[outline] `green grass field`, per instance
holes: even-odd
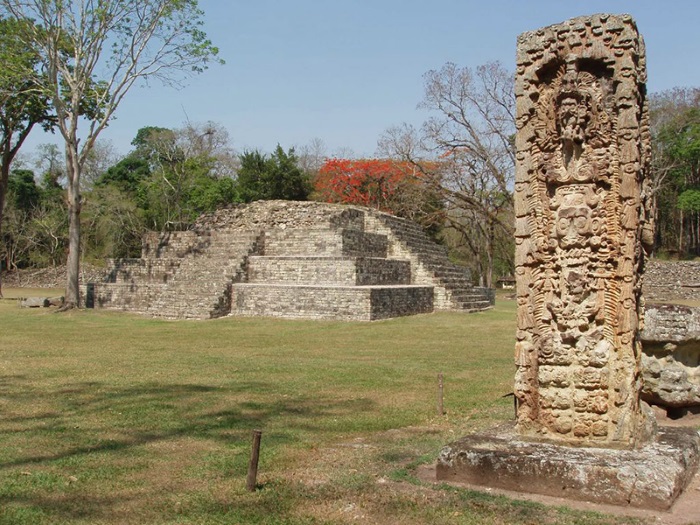
[[[462,435],[512,418],[512,398],[501,397],[512,390],[515,304],[501,300],[493,311],[475,314],[441,313],[370,323],[350,323],[228,318],[203,322],[167,322],[111,312],[86,310],[58,314],[46,309],[19,309],[13,297],[50,292],[6,290],[0,308],[0,524],[298,524],[347,523],[411,524],[593,524],[638,523],[634,520],[554,508],[421,481],[415,468],[433,462],[442,445]],[[253,429],[263,430],[258,490],[252,494],[244,489]],[[436,416],[436,375],[444,372],[446,416]]]

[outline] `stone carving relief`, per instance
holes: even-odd
[[[645,74],[644,48],[633,22],[628,16],[595,15],[522,35],[519,40],[516,88],[518,118],[516,184],[516,267],[518,310],[515,394],[519,402],[518,429],[526,436],[569,443],[632,447],[642,442],[650,431],[639,400],[640,377],[638,329],[641,310],[640,277],[643,266],[643,245],[651,232],[643,180],[649,160],[649,139],[644,86]]]

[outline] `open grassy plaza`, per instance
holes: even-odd
[[[0,524],[320,524],[324,523],[439,524],[569,523],[574,524],[639,523],[633,519],[573,511],[432,483],[418,476],[420,468],[433,463],[441,447],[457,437],[513,418],[512,391],[515,302],[501,299],[493,310],[479,314],[441,313],[370,323],[355,323],[228,318],[202,322],[168,322],[112,312],[85,310],[56,314],[53,309],[20,309],[13,298],[32,291],[6,290],[0,311]],[[246,491],[246,477],[253,429],[263,430],[257,491]],[[437,373],[444,372],[445,416],[436,415]]]

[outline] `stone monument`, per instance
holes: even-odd
[[[650,428],[639,402],[641,349],[637,335],[645,241],[651,241],[644,187],[650,159],[650,144],[645,87],[646,76],[644,46],[631,17],[601,16],[574,20],[562,25],[522,35],[519,39],[516,84],[517,115],[516,220],[516,268],[518,311],[515,394],[519,404],[517,429],[523,436],[579,445],[601,444],[629,449],[650,439]]]
[[[438,477],[611,503],[667,509],[697,467],[698,432],[657,432],[651,411],[640,400],[641,380],[639,331],[642,317],[641,282],[645,253],[653,239],[645,182],[651,157],[645,85],[646,77],[644,43],[631,16],[596,15],[574,19],[519,36],[515,85],[517,112],[515,206],[517,325],[515,352],[516,427],[487,435],[469,437],[445,448],[438,463]]]

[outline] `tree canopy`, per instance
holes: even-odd
[[[298,165],[298,160],[293,147],[286,151],[278,144],[274,152],[269,156],[257,150],[244,152],[240,157],[240,167],[237,174],[238,191],[242,202],[250,202],[256,200],[269,200],[273,199],[294,200],[307,200],[311,190],[309,179],[307,175]]]
[[[652,187],[656,218],[656,251],[682,255],[700,255],[700,89],[682,89],[678,88],[653,95],[650,99],[650,108],[653,152]]]
[[[48,98],[41,88],[41,82],[44,74],[40,69],[39,53],[21,37],[33,23],[29,20],[16,20],[0,17],[0,234],[1,236],[5,204],[12,163],[34,126],[40,124],[46,129],[52,128],[53,120]],[[0,298],[3,290],[0,283]]]
[[[81,175],[99,134],[104,130],[131,87],[138,81],[157,79],[169,84],[177,84],[186,76],[203,71],[209,62],[216,59],[218,50],[207,38],[201,27],[203,14],[195,0],[159,0],[136,2],[129,0],[0,0],[1,11],[17,23],[21,31],[20,38],[33,52],[44,75],[38,78],[37,88],[51,103],[56,115],[56,125],[65,142],[67,186],[70,227],[66,308],[77,306],[79,301],[79,279],[81,191]]]

